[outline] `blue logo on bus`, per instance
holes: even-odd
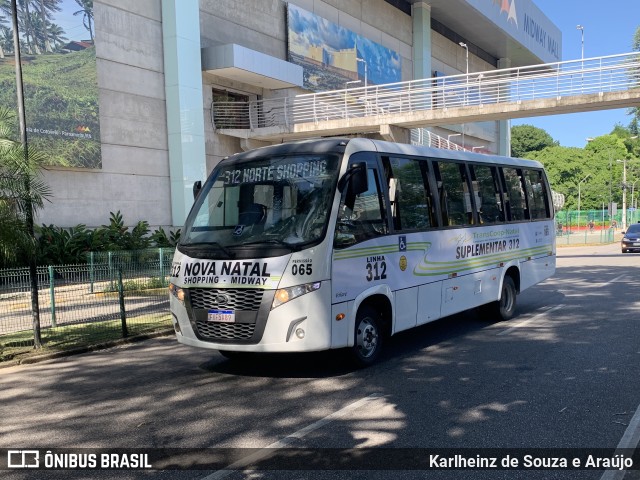
[[[404,236],[399,236],[399,251],[406,251],[407,247],[406,238],[406,236],[402,235]]]

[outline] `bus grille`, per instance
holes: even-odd
[[[205,309],[220,308],[245,311],[258,311],[262,300],[263,290],[259,289],[216,289],[194,288],[189,290],[192,308],[197,309]]]
[[[203,337],[208,339],[223,340],[232,340],[251,339],[255,329],[255,324],[223,323],[213,323],[198,321],[197,324],[198,333]]]

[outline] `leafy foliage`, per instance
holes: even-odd
[[[171,247],[175,246],[178,242],[180,237],[181,230],[170,231],[170,232],[168,237],[165,230],[161,228],[157,228],[151,235],[150,240],[158,247]]]
[[[14,112],[6,108],[0,107],[0,267],[11,266],[18,263],[26,263],[30,256],[34,254],[35,250],[32,234],[29,230],[28,220],[35,210],[42,207],[50,192],[47,186],[41,178],[39,172],[39,167],[44,160],[44,155],[35,150],[30,149],[27,155],[22,145],[11,138],[16,133]]]
[[[158,228],[150,234],[150,229],[147,221],[140,221],[131,229],[125,226],[123,215],[119,211],[110,213],[110,221],[108,225],[104,225],[92,230],[81,224],[71,228],[64,228],[51,225],[44,225],[38,229],[38,256],[40,264],[78,264],[87,262],[87,252],[125,251],[135,251],[150,248],[161,248],[172,247],[176,245],[180,235],[180,230],[170,231],[169,236],[162,228]]]
[[[612,134],[600,136],[590,140],[584,149],[572,147],[552,146],[536,151],[525,152],[525,157],[540,161],[545,167],[553,189],[565,195],[567,208],[577,209],[579,202],[581,209],[599,209],[610,201],[622,204],[623,159],[627,159],[627,192],[637,194],[640,190],[640,180],[634,184],[640,177],[640,140],[632,137],[630,130],[618,125],[614,129]],[[632,199],[627,196],[628,202]]]
[[[514,126],[511,130],[511,156],[519,158],[524,158],[530,152],[542,151],[545,148],[559,145],[545,130],[529,125]]]
[[[75,227],[67,229],[62,228],[51,225],[48,226],[44,225],[37,230],[39,241],[38,240],[39,250],[38,255],[40,264],[75,264],[84,262],[85,252],[90,251],[92,246],[93,232],[82,224]]]

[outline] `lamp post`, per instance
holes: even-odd
[[[466,73],[468,76],[469,72],[469,51],[468,46],[467,44],[463,42],[459,42],[459,45],[464,48],[465,48],[466,52]]]
[[[364,64],[364,87],[366,88],[368,84],[367,79],[367,64],[366,60],[362,59],[363,58],[356,57],[356,61]]]
[[[447,137],[447,147],[450,148],[451,140],[450,142],[451,137],[454,137],[464,135],[461,133],[457,133],[455,134],[449,134]]]
[[[627,222],[626,199],[627,182],[626,177],[626,166],[627,160],[626,158],[622,160],[617,160],[617,162],[623,163],[623,180],[622,185],[623,195],[622,218],[622,230],[626,232]],[[629,139],[637,139],[639,136],[633,136]],[[633,194],[632,197],[633,200]]]
[[[469,72],[469,51],[468,46],[467,44],[463,42],[459,42],[459,45],[465,49],[466,69],[465,74],[466,72],[466,77],[465,82],[467,86],[465,88],[465,95],[464,102],[466,106],[468,100],[467,97],[468,90],[469,76],[468,78]]]
[[[615,160],[619,163],[623,163],[623,176],[622,189],[623,197],[622,204],[623,202],[622,209],[622,231],[626,231],[627,222],[626,213],[626,192],[627,188],[626,173],[626,166],[627,160],[626,158],[622,160]]]
[[[29,161],[29,155],[27,135],[22,68],[19,33],[19,26],[17,8],[17,0],[11,0],[10,4],[13,32],[13,41],[15,62],[16,86],[20,139],[24,157],[25,163]],[[35,254],[31,251],[29,254],[29,268],[31,299],[32,320],[34,337],[34,347],[38,349],[42,347],[41,340],[37,270]],[[34,221],[34,211],[30,193],[31,186],[29,179],[25,179],[25,185],[26,196],[24,209],[25,211],[25,222],[30,239],[35,242]]]
[[[579,182],[578,183],[578,216],[577,220],[578,228],[579,231],[580,224],[580,220],[581,214],[580,215],[581,207],[581,184],[585,181],[586,181],[590,174],[588,174]]]
[[[463,42],[459,42],[459,45],[465,49],[466,71],[466,75],[465,84],[466,82],[465,91],[464,104],[467,105],[468,99],[468,93],[469,71],[469,52],[468,45]],[[464,150],[465,144],[464,131],[465,127],[462,123],[462,146]]]
[[[581,59],[584,60],[584,27],[581,25],[577,25],[576,29],[581,31]]]
[[[633,217],[635,214],[636,208],[634,202],[634,197],[635,185],[638,181],[638,179],[632,183],[631,203],[631,205],[633,209],[634,213]]]

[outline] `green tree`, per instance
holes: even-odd
[[[530,151],[527,156],[532,159],[540,161],[545,167],[552,189],[565,195],[565,208],[571,208],[576,209],[578,205],[578,185],[580,185],[581,208],[587,208],[585,201],[586,197],[587,185],[591,186],[598,182],[598,176],[594,170],[595,166],[590,162],[587,154],[584,149],[573,147],[565,147],[554,145],[538,151]],[[588,180],[580,183],[586,176]]]
[[[13,51],[13,44],[11,14],[11,9],[9,0],[0,0],[0,59],[5,57],[5,53]]]
[[[93,24],[93,20],[94,16],[93,11],[93,0],[76,0],[76,2],[82,9],[73,13],[74,16],[79,15],[83,15],[83,23],[85,27],[89,32],[91,41],[94,42]]]
[[[530,125],[519,125],[511,128],[511,156],[519,158],[523,158],[531,152],[540,151],[547,147],[558,145],[558,142],[554,141],[552,137],[544,130]]]
[[[628,113],[633,117],[629,125],[629,128],[633,136],[639,134],[640,120],[640,107],[634,107],[629,109]],[[636,30],[634,36],[632,40],[632,51],[640,51],[640,25]]]
[[[29,234],[26,222],[28,210],[41,208],[51,191],[40,177],[39,166],[45,158],[41,153],[30,151],[27,159],[21,144],[14,140],[17,131],[15,121],[15,114],[10,110],[4,107],[0,107],[0,266],[8,266],[24,264],[24,259],[35,254],[35,241]]]
[[[631,157],[630,151],[625,142],[629,140],[628,135],[620,136],[616,126],[614,133],[590,139],[585,149],[589,159],[590,167],[597,165],[597,173],[598,183],[593,184],[599,191],[594,194],[594,204],[587,208],[601,208],[603,198],[606,205],[610,200],[621,205],[622,201],[622,186],[623,169],[621,160]]]

